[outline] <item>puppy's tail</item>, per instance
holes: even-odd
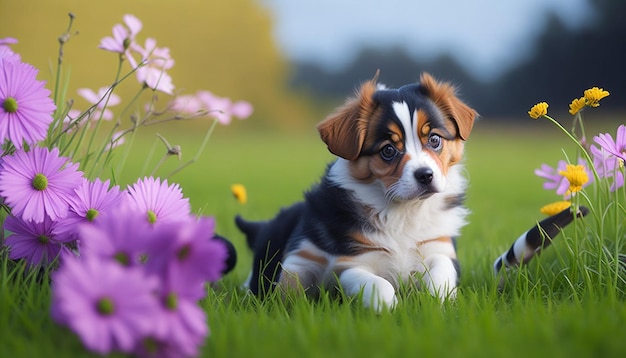
[[[241,232],[245,234],[247,244],[250,249],[254,249],[256,240],[262,227],[267,223],[263,222],[259,222],[247,221],[240,216],[238,214],[235,218],[235,223]]]
[[[568,225],[576,218],[581,218],[588,215],[589,209],[581,205],[575,213],[569,208],[545,219],[521,235],[512,245],[509,250],[502,254],[494,263],[494,270],[495,274],[499,273],[503,267],[506,268],[526,263],[551,244],[552,240]]]
[[[222,242],[225,246],[227,250],[227,255],[226,266],[222,272],[223,276],[233,270],[236,264],[237,260],[237,254],[234,245],[227,239],[222,236],[215,234],[213,239]]]

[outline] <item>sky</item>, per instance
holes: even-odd
[[[383,49],[401,46],[414,58],[428,60],[448,52],[467,69],[479,78],[488,79],[496,77],[504,71],[529,56],[532,50],[532,42],[543,30],[551,14],[555,15],[569,28],[575,29],[584,26],[590,26],[594,18],[594,11],[587,0],[379,0],[260,0],[270,10],[275,22],[274,35],[281,51],[290,59],[317,63],[331,70],[340,69],[348,65],[362,47],[373,47]]]

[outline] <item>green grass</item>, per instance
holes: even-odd
[[[601,235],[603,242],[584,239],[580,235],[590,225],[569,229],[544,253],[524,268],[511,271],[501,289],[492,272],[492,262],[524,231],[543,216],[538,211],[540,206],[558,199],[555,194],[543,190],[533,170],[544,162],[553,165],[564,156],[560,148],[573,148],[554,128],[537,123],[527,123],[525,128],[498,128],[479,122],[466,147],[466,165],[470,182],[467,205],[472,211],[470,222],[459,241],[459,256],[463,271],[460,293],[457,301],[441,304],[427,294],[406,287],[400,294],[400,303],[394,311],[379,315],[361,306],[357,300],[324,292],[318,300],[291,294],[284,301],[273,296],[262,302],[239,289],[250,268],[250,255],[244,244],[244,237],[235,229],[232,218],[238,213],[253,219],[271,218],[279,208],[300,199],[303,191],[317,180],[331,158],[311,127],[310,133],[241,133],[232,128],[218,128],[207,149],[198,162],[170,179],[181,185],[196,212],[217,217],[217,231],[232,240],[239,251],[239,266],[212,289],[201,303],[207,311],[211,334],[202,350],[203,357],[389,357],[412,356],[479,357],[524,356],[560,357],[623,356],[626,352],[623,333],[626,328],[626,314],[624,272],[604,249],[620,251],[623,245],[624,219],[618,216],[608,221],[613,226]],[[49,317],[49,290],[45,275],[26,274],[20,266],[2,260],[0,267],[0,348],[4,356],[31,357],[48,355],[65,356],[90,356],[71,332],[54,324]],[[146,150],[133,151],[127,170],[119,176],[121,185],[147,173],[142,171]],[[183,144],[184,158],[190,158],[197,144],[189,132],[168,130],[170,144]],[[248,189],[249,203],[240,206],[231,195],[228,187],[235,182],[244,184]],[[169,162],[159,175],[166,173],[175,165]],[[153,139],[149,140],[136,147],[150,148]],[[603,130],[613,132],[616,126],[611,125]],[[602,220],[589,216],[584,222]]]

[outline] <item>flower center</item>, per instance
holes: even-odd
[[[148,218],[148,221],[152,224],[156,223],[157,219],[157,215],[152,210],[148,210],[147,214]]]
[[[179,261],[184,261],[190,255],[191,249],[190,245],[184,245],[184,246],[180,248],[177,252],[177,257]]]
[[[97,301],[96,305],[96,309],[98,313],[104,316],[109,316],[114,313],[114,305],[113,300],[107,297],[104,297]]]
[[[176,293],[172,292],[171,292],[167,295],[165,304],[167,309],[172,310],[176,310],[176,309],[178,305],[178,301]]]
[[[115,260],[124,266],[129,266],[130,264],[130,258],[128,254],[123,252],[117,252],[113,257]]]
[[[41,191],[46,189],[48,185],[48,181],[45,175],[40,173],[36,174],[32,181],[32,185],[34,189]]]
[[[7,98],[6,98],[3,104],[3,107],[5,111],[9,113],[13,113],[17,112],[18,106],[17,102],[14,97],[9,97]]]
[[[88,221],[93,222],[98,215],[99,213],[97,209],[92,209],[94,208],[87,210],[86,217]]]
[[[50,240],[46,235],[39,235],[37,239],[39,243],[44,244],[48,244]]]

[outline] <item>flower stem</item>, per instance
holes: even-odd
[[[192,159],[174,170],[167,175],[166,178],[169,178],[178,172],[197,161],[200,155],[204,150],[218,122],[218,118],[215,118],[212,123],[210,127],[206,133],[202,143],[198,150]]]
[[[570,138],[579,148],[582,152],[583,155],[589,164],[591,168],[594,175],[594,179],[599,182],[599,176],[594,166],[593,165],[593,161],[588,152],[578,140],[569,132],[558,122],[554,119],[548,115],[544,115],[545,118],[549,120],[554,124]]]

